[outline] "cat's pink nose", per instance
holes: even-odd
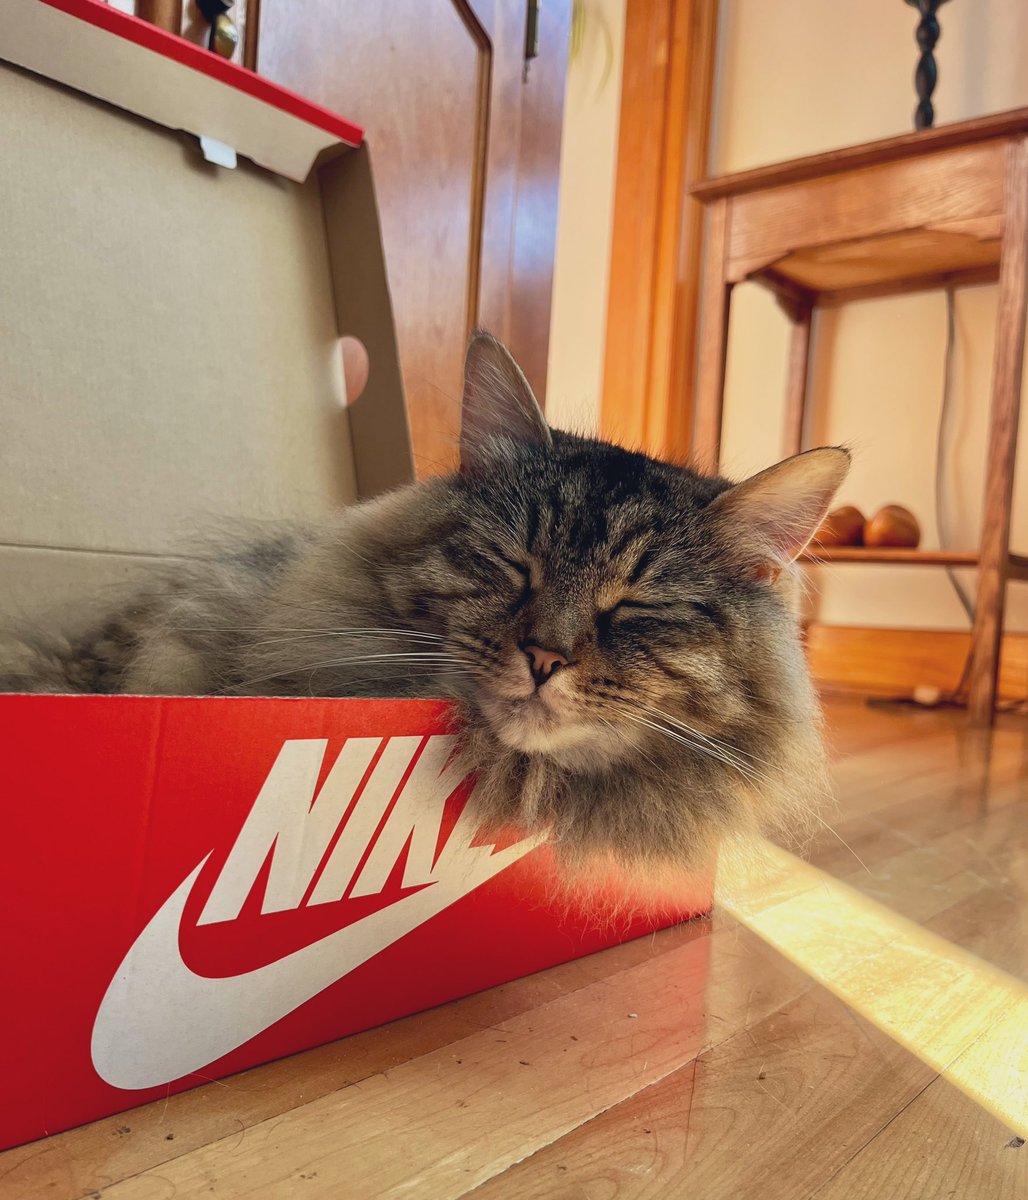
[[[527,644],[522,646],[523,651],[528,659],[533,678],[537,686],[541,685],[545,682],[560,668],[569,665],[569,659],[559,652],[539,647],[533,644]]]

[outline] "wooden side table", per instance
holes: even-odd
[[[698,460],[718,465],[730,300],[734,284],[752,279],[772,288],[792,322],[784,453],[801,451],[807,399],[812,314],[816,305],[838,305],[848,300],[999,279],[999,293],[982,532],[978,552],[898,551],[858,548],[818,552],[819,560],[979,567],[969,682],[969,717],[977,725],[993,721],[1007,579],[1028,580],[1028,557],[1010,554],[1009,541],[1028,291],[1028,108],[702,181],[691,192],[707,207],[707,234],[701,297],[701,323],[694,448]]]

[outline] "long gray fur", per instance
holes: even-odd
[[[825,788],[818,708],[778,570],[763,571],[778,525],[796,524],[795,545],[809,537],[845,468],[843,451],[791,470],[790,479],[817,467],[818,486],[801,483],[807,506],[773,477],[754,498],[727,482],[597,441],[547,429],[523,377],[498,342],[479,334],[468,353],[462,469],[343,511],[325,523],[220,554],[170,578],[83,634],[0,638],[0,690],[215,695],[448,697],[457,702],[464,764],[479,775],[474,798],[485,826],[548,826],[569,864],[611,859],[633,868],[703,863],[721,837],[744,828],[775,828],[799,834]],[[559,650],[569,663],[537,689],[523,647],[528,643]]]

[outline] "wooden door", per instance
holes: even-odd
[[[544,391],[556,218],[560,131],[570,3],[543,5],[538,54],[524,75],[526,0],[312,0],[299,7],[294,0],[260,0],[256,63],[258,72],[358,121],[365,127],[374,166],[418,475],[450,469],[456,461],[463,352],[471,330],[481,324],[508,340],[541,397]]]
[[[483,326],[507,340],[540,398],[544,401],[557,211],[560,139],[572,0],[352,0],[237,0],[229,11],[242,35],[236,56],[260,73],[364,125],[372,153],[418,476],[449,470],[456,462],[463,351],[472,328]],[[138,13],[202,43],[208,30],[194,0],[135,0]],[[537,51],[525,72],[526,30],[530,9],[538,26]]]
[[[707,173],[720,0],[653,0],[645,4],[627,4],[607,319],[602,435],[638,447],[656,456],[687,463],[693,452],[693,413],[703,233],[703,207],[687,190]]]

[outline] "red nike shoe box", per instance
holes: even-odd
[[[0,748],[5,816],[3,1037],[4,1087],[0,1093],[0,1146],[18,1144],[495,985],[707,911],[710,885],[694,881],[642,909],[620,888],[579,901],[562,886],[551,851],[537,836],[484,841],[463,815],[470,787],[449,762],[453,739],[448,707],[439,702],[42,696],[0,696]]]
[[[478,991],[709,910],[711,880],[683,880],[669,895],[640,898],[622,884],[569,893],[546,844],[513,831],[497,841],[478,837],[463,808],[473,782],[454,773],[452,712],[440,702],[0,695],[0,801],[3,813],[0,1148],[28,1141]],[[51,598],[84,604],[91,587],[133,582],[126,573],[174,554],[166,530],[179,515],[201,524],[204,513],[304,517],[307,511],[272,511],[275,489],[290,499],[308,489],[316,509],[377,493],[411,478],[411,451],[370,159],[357,125],[97,0],[4,0],[0,34],[0,219],[3,469],[0,473],[0,612],[34,617]],[[343,406],[336,339],[354,333],[369,349],[372,376],[359,401]]]

